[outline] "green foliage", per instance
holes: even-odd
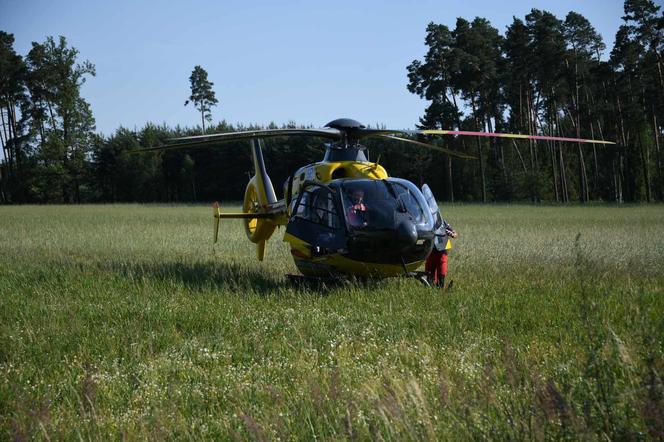
[[[621,147],[612,147],[498,140],[488,143],[475,140],[450,143],[462,151],[473,145],[481,161],[473,165],[453,163],[445,175],[453,190],[447,192],[471,200],[479,197],[473,188],[478,187],[481,200],[509,200],[529,195],[534,202],[544,198],[560,201],[600,199],[622,201],[664,199],[664,164],[659,140],[664,136],[664,69],[661,56],[664,43],[664,14],[651,0],[629,1],[625,2],[624,24],[618,31],[610,62],[600,61],[605,46],[602,38],[585,17],[573,11],[568,13],[564,21],[547,11],[533,9],[523,20],[515,17],[503,38],[485,19],[477,18],[471,22],[459,17],[453,30],[434,23],[427,25],[425,43],[429,49],[423,60],[415,60],[408,66],[409,90],[430,102],[420,120],[422,127],[436,128],[499,131],[617,140]],[[539,184],[528,193],[520,188],[526,183],[533,183],[534,176]],[[652,135],[643,138],[643,126]]]
[[[32,188],[33,199],[48,202],[81,202],[81,188],[88,180],[88,157],[95,127],[95,122],[89,105],[80,95],[80,89],[87,75],[95,75],[94,65],[87,61],[77,64],[78,50],[68,47],[65,37],[61,36],[57,42],[49,36],[43,44],[33,42],[32,47],[26,58],[27,72],[25,83],[29,93],[24,110],[31,118],[31,133],[36,134],[38,143],[35,156],[39,167],[32,171],[35,183]]]
[[[664,97],[664,15],[660,6],[651,0],[625,0],[625,14],[608,61],[603,61],[604,40],[585,17],[572,10],[562,19],[547,11],[534,9],[523,18],[515,18],[503,35],[484,18],[457,19],[454,28],[430,22],[425,33],[426,55],[407,66],[408,90],[428,102],[417,126],[425,128],[526,133],[615,140],[619,147],[595,145],[461,137],[428,140],[478,157],[480,161],[461,161],[420,149],[371,140],[366,143],[392,175],[431,185],[435,194],[444,201],[573,201],[664,201]],[[201,128],[170,128],[152,125],[131,132],[121,128],[106,138],[95,134],[92,111],[80,94],[80,86],[95,70],[91,62],[80,63],[77,49],[68,46],[64,37],[34,44],[24,59],[13,50],[13,35],[0,31],[0,141],[5,159],[0,164],[0,202],[197,201],[241,198],[252,166],[246,143],[233,143],[212,149],[137,155],[129,153],[140,146],[155,146],[172,137],[247,129],[243,124],[234,127],[223,121],[213,124],[211,110],[218,102],[205,69],[196,65],[190,77],[191,93],[189,100],[201,114]],[[266,163],[278,194],[284,180],[301,165],[320,160],[322,140],[293,138],[267,142]],[[280,127],[272,121],[265,128]],[[282,127],[297,127],[293,121]]]
[[[0,434],[1,439],[296,439],[380,439],[437,440],[480,439],[599,440],[660,438],[662,433],[664,350],[664,277],[660,269],[664,254],[663,206],[581,207],[443,205],[443,214],[461,233],[450,253],[450,276],[456,287],[446,292],[428,289],[411,280],[392,280],[319,289],[290,285],[283,274],[296,271],[287,245],[275,236],[264,263],[256,262],[253,246],[246,241],[241,221],[223,221],[221,242],[212,248],[212,214],[209,206],[89,205],[0,207]]]

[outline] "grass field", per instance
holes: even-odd
[[[269,244],[267,261],[259,264],[238,220],[222,223],[220,244],[212,248],[212,210],[204,206],[0,206],[0,439],[280,439],[588,439],[664,439],[664,206],[601,207],[449,206],[442,211],[461,234],[450,256],[450,276],[456,286],[445,293],[401,279],[318,290],[289,286],[283,274],[296,272],[280,231]]]

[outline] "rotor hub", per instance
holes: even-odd
[[[325,127],[339,130],[341,134],[341,139],[337,147],[343,149],[352,147],[354,148],[358,146],[358,142],[361,137],[360,134],[367,127],[356,120],[348,118],[340,118],[327,123]]]
[[[343,131],[350,131],[354,129],[364,129],[367,127],[356,120],[348,118],[340,118],[332,121],[326,124],[325,127],[337,129]]]

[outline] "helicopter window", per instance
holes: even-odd
[[[422,207],[418,202],[418,200],[414,193],[406,187],[400,183],[396,183],[392,186],[397,196],[397,199],[400,205],[402,205],[402,209],[408,212],[416,223],[421,223],[425,217],[425,213]]]
[[[295,216],[308,221],[325,226],[331,229],[338,229],[341,224],[334,202],[333,195],[328,189],[318,186],[312,186],[304,190],[297,206]]]
[[[352,180],[341,183],[341,186],[343,198],[344,212],[348,225],[352,228],[359,229],[370,227],[373,229],[392,229],[394,225],[394,201],[395,197],[391,195],[386,187],[382,182],[375,180]]]
[[[405,214],[411,218],[416,224],[433,224],[430,212],[426,209],[426,201],[417,188],[411,183],[405,180],[391,178],[386,180],[350,180],[341,184],[345,217],[349,226],[355,228],[388,229],[394,229],[396,218]]]

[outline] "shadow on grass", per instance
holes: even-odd
[[[280,275],[268,275],[256,269],[231,263],[205,262],[193,262],[189,263],[173,262],[138,263],[123,263],[113,262],[103,266],[108,270],[126,277],[132,280],[170,282],[181,284],[190,289],[197,290],[219,290],[241,292],[252,291],[260,295],[273,295],[290,286]]]
[[[214,262],[159,262],[137,263],[109,262],[101,266],[104,270],[112,272],[139,283],[153,281],[180,284],[192,290],[211,290],[228,291],[240,293],[253,292],[259,295],[268,296],[278,294],[289,289],[307,292],[325,296],[337,290],[342,290],[354,287],[360,287],[370,289],[380,286],[380,280],[335,277],[323,278],[312,278],[295,275],[287,275],[277,272],[268,274],[250,266],[232,263]]]

